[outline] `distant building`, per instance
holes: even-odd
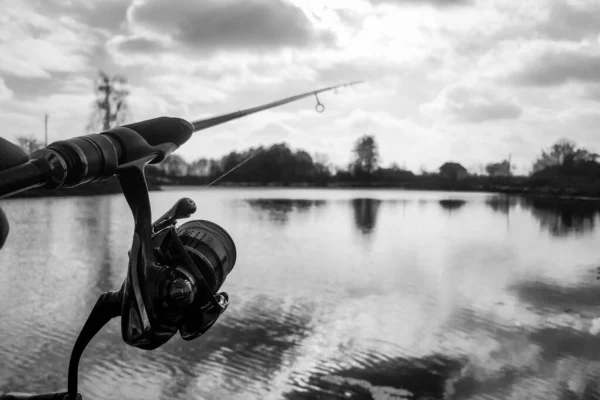
[[[446,179],[453,180],[460,180],[465,178],[468,174],[466,169],[461,165],[457,163],[453,162],[448,162],[444,164],[439,168],[439,173],[441,177]]]

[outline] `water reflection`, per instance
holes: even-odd
[[[11,234],[13,240],[0,254],[0,287],[7,285],[1,296],[4,312],[0,310],[0,352],[3,360],[18,377],[21,371],[27,380],[15,379],[10,383],[11,390],[26,390],[42,391],[57,390],[66,385],[66,372],[70,351],[80,328],[100,293],[109,289],[115,289],[111,274],[112,255],[111,224],[115,222],[111,210],[112,197],[102,196],[59,199],[22,200],[5,205],[13,219],[17,221]],[[22,359],[24,348],[29,356]],[[0,390],[4,383],[0,373]]]
[[[554,363],[566,357],[572,357],[581,360],[596,361],[600,361],[600,336],[576,329],[572,327],[545,327],[534,331],[527,335],[531,341],[542,349],[542,359],[544,363]]]
[[[258,381],[268,381],[294,355],[294,351],[302,340],[306,338],[312,331],[312,319],[315,309],[315,305],[295,301],[286,303],[274,301],[265,295],[257,295],[250,302],[239,308],[212,332],[208,347],[219,349],[221,353],[219,363],[224,363],[240,374]],[[232,374],[230,384],[235,385],[241,382]]]
[[[574,385],[576,381],[591,383],[591,376],[596,376],[600,371],[598,360],[598,350],[591,351],[590,356],[579,357],[594,346],[598,346],[600,338],[596,338],[584,329],[577,328],[576,319],[566,320],[558,318],[552,321],[537,317],[529,322],[537,321],[533,325],[517,326],[508,326],[492,314],[488,319],[479,312],[470,312],[458,321],[454,321],[452,330],[462,329],[474,343],[478,346],[465,354],[469,361],[461,368],[460,372],[447,382],[447,390],[445,398],[491,398],[496,399],[513,398],[533,398],[535,394],[541,398],[582,398],[591,389],[585,383]],[[564,397],[564,384],[569,386],[572,397]],[[517,317],[516,308],[504,310],[513,317]],[[569,367],[564,365],[576,363]]]
[[[596,285],[589,285],[566,286],[539,280],[537,281],[525,281],[512,285],[509,289],[513,291],[518,297],[522,301],[540,310],[551,312],[566,312],[586,310],[591,308],[600,306],[600,288]]]
[[[519,203],[519,198],[513,196],[503,195],[495,196],[485,199],[485,204],[489,207],[495,212],[506,214]]]
[[[47,262],[47,256],[50,252],[51,241],[49,240],[47,235],[55,231],[55,225],[61,223],[60,217],[57,218],[55,211],[56,205],[54,199],[43,199],[39,202],[24,200],[22,201],[18,210],[14,208],[15,203],[11,202],[7,204],[4,208],[11,226],[5,249],[0,254],[0,259],[15,257],[20,263],[24,260],[31,260],[31,249],[36,249],[33,262],[40,263]],[[27,269],[19,273],[28,274],[31,270]],[[22,278],[27,279],[28,275],[22,276]],[[39,233],[46,232],[46,235]]]
[[[93,282],[92,285],[98,295],[103,292],[118,289],[113,286],[112,271],[112,265],[114,261],[112,257],[110,235],[112,216],[111,198],[103,196],[78,199],[75,219],[77,223],[75,229],[82,233],[79,235],[75,235],[78,257],[88,264],[91,274],[90,278]],[[91,308],[95,302],[89,305]]]
[[[104,292],[118,289],[114,282],[118,279],[113,272],[115,267],[124,271],[127,265],[118,258],[114,256],[114,250],[112,244],[110,231],[112,230],[111,224],[113,220],[113,210],[114,206],[110,200],[106,199],[101,205],[98,215],[101,221],[99,231],[101,232],[98,239],[98,257],[99,263],[97,273],[96,287],[99,292]],[[133,226],[133,215],[130,222]]]
[[[284,223],[288,221],[289,215],[292,211],[301,212],[305,212],[314,207],[318,207],[327,203],[323,200],[284,199],[264,199],[260,198],[258,199],[246,199],[245,202],[250,205],[250,207],[258,211],[268,213],[269,219],[273,221]]]
[[[596,219],[600,213],[600,202],[594,201],[572,199],[561,199],[551,198],[534,197],[530,198],[523,198],[521,202],[522,207],[530,210],[533,216],[539,221],[542,228],[548,231],[555,236],[564,236],[572,234],[584,234],[592,231],[595,227]]]
[[[86,398],[172,399],[353,398],[377,399],[408,398],[419,399],[598,398],[597,379],[600,375],[600,320],[596,319],[600,296],[593,275],[590,282],[568,285],[561,283],[562,270],[579,273],[593,263],[595,251],[584,237],[565,240],[537,234],[540,208],[546,213],[579,212],[574,208],[549,208],[511,198],[429,192],[329,190],[276,192],[277,199],[236,200],[256,196],[256,191],[219,190],[203,192],[203,208],[239,238],[242,256],[225,289],[232,295],[232,305],[214,327],[198,340],[186,342],[177,337],[156,351],[144,352],[122,343],[119,320],[112,321],[93,341],[82,359],[81,386]],[[125,201],[119,197],[17,201],[5,206],[15,230],[0,257],[0,366],[0,390],[57,390],[66,386],[66,370],[71,346],[99,292],[117,288],[124,276],[133,223]],[[509,214],[519,229],[498,235],[504,224],[494,213]],[[154,195],[165,204],[193,194],[178,192]],[[286,236],[278,223],[256,223],[257,216],[286,224]],[[459,227],[462,240],[448,240],[448,233]],[[569,261],[563,269],[556,258],[562,255]],[[370,247],[350,245],[368,239]],[[592,224],[587,232],[598,232],[598,224]],[[461,210],[451,216],[439,210]],[[244,207],[231,206],[235,201],[245,201]]]
[[[463,207],[466,203],[466,201],[462,199],[441,199],[443,200],[439,200],[439,205],[444,209],[448,211],[452,211],[457,210]]]
[[[510,286],[509,290],[514,293],[527,309],[539,316],[538,323],[528,329],[525,337],[537,355],[534,369],[529,369],[528,374],[544,372],[549,378],[553,378],[553,389],[561,399],[596,399],[600,397],[596,378],[600,372],[600,325],[596,315],[600,300],[597,286],[584,282],[574,285],[568,285],[542,280],[520,282]]]
[[[507,398],[517,383],[524,378],[531,374],[526,370],[520,370],[511,366],[507,366],[491,376],[482,376],[476,372],[463,370],[455,377],[448,380],[444,397],[439,397],[446,399],[496,398],[501,399]]]
[[[102,346],[91,346],[87,351],[81,374],[89,379],[118,359],[127,364],[129,370],[136,368],[135,373],[123,380],[129,387],[137,380],[145,381],[154,378],[166,382],[161,385],[161,395],[152,398],[184,398],[211,396],[215,398],[232,398],[234,393],[257,394],[266,392],[279,372],[303,353],[299,345],[311,334],[313,327],[312,319],[317,305],[296,300],[283,302],[258,294],[240,304],[234,304],[208,332],[199,339],[188,342],[176,337],[154,352],[140,352],[126,346],[121,342],[119,330],[114,327],[100,334],[97,341]],[[200,375],[219,382],[219,395],[208,388],[196,387]],[[121,388],[115,387],[116,382],[107,382],[110,387],[112,397],[119,397]],[[105,394],[97,391],[97,382],[86,383],[98,397]]]
[[[600,361],[600,330],[596,320],[597,310],[600,305],[600,294],[597,286],[584,283],[579,285],[569,286],[543,281],[525,281],[511,286],[510,290],[514,291],[520,300],[532,307],[534,311],[540,313],[546,317],[541,327],[532,330],[528,336],[530,340],[541,348],[544,362],[555,362],[565,357],[573,357],[595,361]],[[572,318],[566,319],[555,318],[561,314],[570,314]]]
[[[364,361],[362,366],[313,374],[309,379],[305,389],[292,391],[286,394],[285,398],[291,400],[322,398],[373,399],[443,399],[447,390],[448,381],[459,373],[467,360],[459,358],[454,359],[440,354],[435,354],[419,358],[383,358],[375,357]]]
[[[484,203],[491,209],[496,212],[508,215],[511,209],[515,209],[518,206],[525,210],[529,211],[534,218],[539,221],[541,228],[554,236],[560,237],[571,235],[582,235],[593,231],[596,225],[596,220],[600,213],[600,202],[580,199],[565,199],[546,197],[521,197],[506,195],[500,195],[486,198]]]
[[[357,228],[361,233],[367,235],[373,232],[377,222],[378,212],[382,201],[378,199],[366,198],[356,198],[351,201],[354,213],[354,221]]]

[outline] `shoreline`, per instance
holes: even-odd
[[[411,191],[434,191],[464,193],[471,193],[475,192],[521,196],[549,197],[567,199],[600,200],[600,187],[595,187],[584,189],[573,187],[539,186],[511,184],[494,184],[486,183],[480,184],[473,182],[417,182],[416,181],[399,183],[365,182],[336,182],[325,184],[313,184],[305,183],[283,184],[274,183],[266,184],[239,182],[229,182],[211,186],[215,188],[245,188],[268,189],[277,188],[298,189],[397,189]],[[182,189],[190,187],[195,188],[206,187],[202,184],[178,183],[161,184],[161,189],[168,190],[175,188]]]
[[[286,184],[277,182],[266,183],[250,182],[221,182],[210,187],[215,188],[246,188],[267,189],[271,188],[322,189],[397,189],[411,191],[438,191],[464,193],[478,192],[522,196],[539,196],[556,198],[571,199],[600,200],[600,185],[593,182],[580,182],[580,184],[570,181],[570,185],[563,181],[555,183],[537,181],[524,177],[499,178],[479,177],[473,177],[455,181],[445,180],[435,176],[420,176],[413,179],[393,182],[387,181],[344,181],[315,183],[311,182],[299,182]],[[8,197],[15,198],[66,197],[109,195],[122,193],[120,185],[116,176],[104,181],[89,183],[71,188],[63,188],[52,190],[36,188]],[[173,178],[169,179],[151,177],[148,181],[148,189],[153,192],[166,190],[191,188],[195,189],[204,188],[210,182],[206,179]]]
[[[562,199],[596,201],[600,201],[600,196],[596,196],[583,193],[570,193],[562,191],[532,190],[526,190],[495,188],[464,188],[432,187],[421,187],[417,188],[398,185],[329,185],[325,186],[321,185],[260,185],[229,184],[211,186],[212,189],[222,188],[227,189],[244,188],[267,189],[388,189],[394,189],[408,191],[431,191],[461,193],[475,193],[473,192],[514,196],[533,197],[542,197]],[[5,199],[30,198],[49,198],[72,197],[99,196],[107,195],[122,194],[121,189],[106,191],[87,190],[83,188],[68,188],[56,190],[33,189],[7,198]],[[205,187],[201,185],[162,185],[157,187],[149,188],[149,192],[191,189],[200,189]]]

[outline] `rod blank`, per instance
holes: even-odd
[[[338,88],[350,86],[362,83],[364,81],[356,81],[308,92],[286,98],[262,105],[217,116],[191,121],[194,132],[208,128],[217,125],[255,113],[280,106],[292,102],[320,93],[333,90]]]

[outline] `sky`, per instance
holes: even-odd
[[[313,97],[197,133],[176,152],[189,162],[201,157],[219,157],[231,151],[284,142],[296,149],[326,155],[331,163],[341,166],[348,164],[355,141],[364,134],[375,135],[383,167],[395,163],[412,171],[435,170],[446,161],[459,162],[473,172],[490,162],[499,162],[510,156],[519,173],[527,173],[539,153],[564,137],[594,152],[600,151],[600,0],[94,0],[5,0],[0,25],[0,135],[13,142],[18,135],[44,137],[44,114],[49,114],[49,142],[84,134],[94,100],[93,83],[99,69],[128,77],[131,93],[129,98],[130,122],[161,116],[181,117],[191,120],[250,107],[295,94],[360,79],[366,83],[318,96],[326,111],[317,114]]]

